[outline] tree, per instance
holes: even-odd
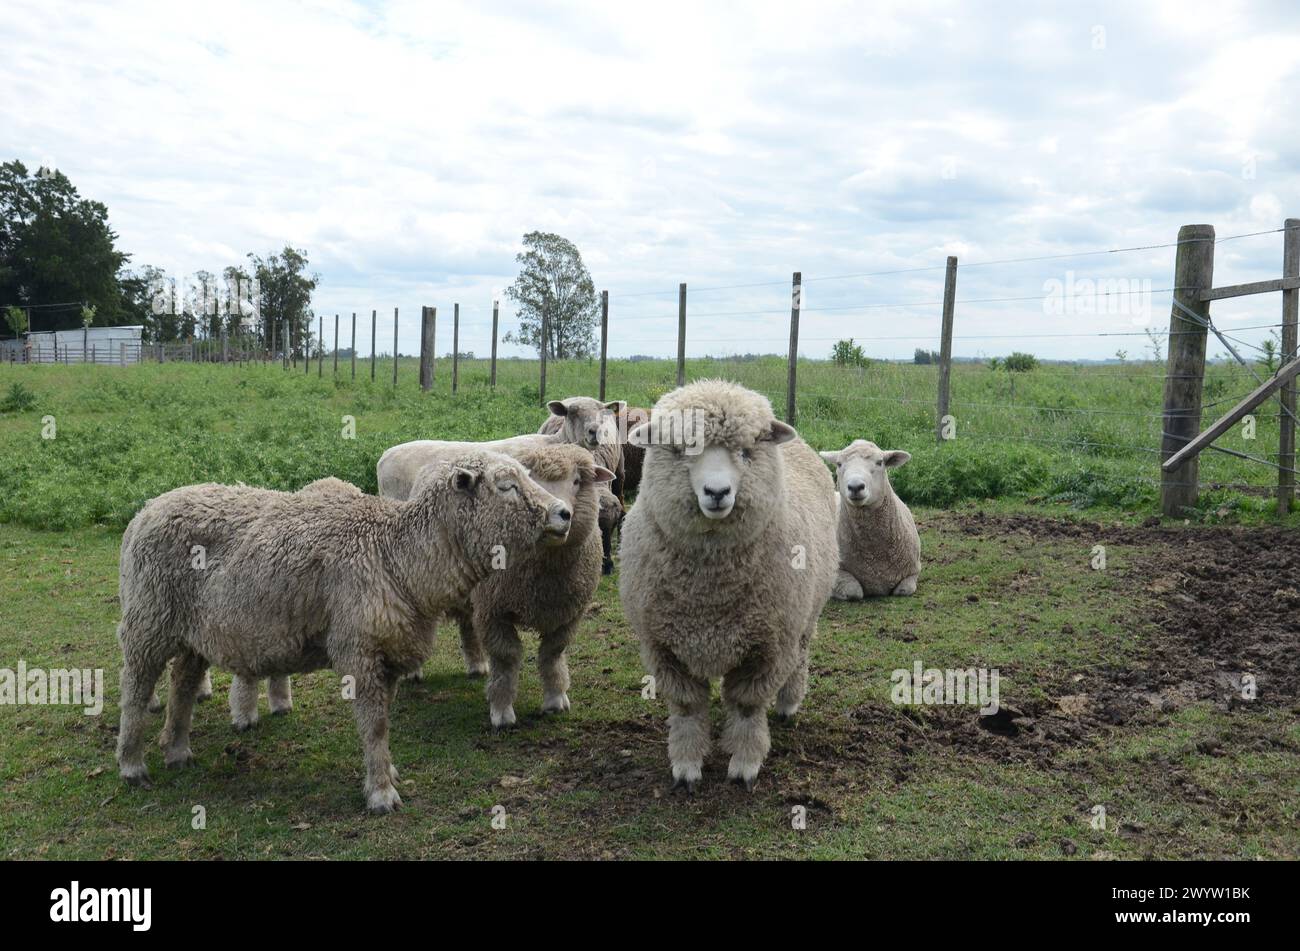
[[[870,363],[861,345],[855,344],[853,338],[845,340],[840,340],[832,348],[831,359],[835,364],[841,366],[865,367]]]
[[[258,308],[263,345],[269,346],[273,336],[273,328],[280,328],[287,319],[290,326],[290,337],[288,342],[296,353],[304,354],[312,338],[311,327],[315,315],[310,306],[312,294],[319,283],[319,274],[307,274],[308,260],[306,252],[286,245],[282,251],[265,257],[249,254],[259,291]],[[280,346],[285,348],[285,341],[280,341]],[[276,340],[281,331],[276,329]]]
[[[1019,352],[1014,352],[1003,360],[1002,367],[1009,373],[1027,372],[1035,369],[1038,363],[1037,358],[1031,354]]]
[[[520,327],[503,337],[503,341],[541,349],[543,321],[546,328],[546,351],[548,358],[586,357],[595,349],[594,329],[600,310],[593,282],[575,245],[559,235],[534,231],[525,235],[523,241],[525,250],[515,257],[522,270],[506,293],[515,304]]]
[[[28,320],[26,312],[22,309],[16,306],[7,306],[4,317],[6,323],[15,337],[21,337],[27,332],[28,326]]]
[[[69,303],[67,308],[43,308],[37,312],[40,330],[69,329],[82,325],[81,305],[95,306],[98,324],[118,325],[128,316],[118,278],[129,256],[116,248],[116,236],[107,223],[107,208],[101,203],[82,198],[66,176],[54,169],[40,169],[32,173],[19,161],[0,164],[0,301],[25,305]]]
[[[940,362],[940,355],[939,351],[932,351],[921,348],[914,348],[913,364],[922,365],[936,364]]]

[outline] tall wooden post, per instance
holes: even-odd
[[[371,375],[372,383],[376,381],[377,357],[377,310],[372,309],[372,320]]]
[[[333,365],[333,374],[336,379],[338,370],[338,363],[339,349],[338,345],[339,329],[339,316],[336,312],[334,326],[334,342]]]
[[[490,386],[494,389],[496,385],[497,377],[497,343],[499,302],[494,300],[493,305],[492,334],[491,349]]]
[[[1279,515],[1288,514],[1295,492],[1295,434],[1296,386],[1293,380],[1282,387],[1280,398],[1282,409],[1279,441],[1277,510]],[[1282,291],[1282,335],[1279,365],[1284,365],[1297,356],[1297,319],[1300,302],[1300,290],[1292,289]],[[1285,220],[1283,266],[1282,278],[1300,277],[1300,219],[1290,218]]]
[[[792,426],[796,424],[797,412],[796,395],[798,346],[799,322],[801,307],[801,272],[794,272],[792,279],[792,292],[788,360],[786,415],[785,422]]]
[[[601,336],[599,382],[599,401],[604,402],[606,398],[607,356],[608,326],[608,291],[604,289],[601,293]]]
[[[1175,266],[1173,301],[1168,342],[1167,370],[1164,388],[1164,409],[1161,463],[1199,433],[1201,425],[1202,392],[1209,308],[1209,303],[1199,300],[1200,292],[1212,287],[1215,228],[1210,225],[1185,225],[1179,230]],[[1198,501],[1199,460],[1194,456],[1169,473],[1162,472],[1161,506],[1165,516],[1181,516]]]
[[[355,382],[357,357],[356,348],[356,312],[352,312],[351,329],[351,379]]]
[[[270,342],[270,349],[268,353],[268,361],[278,349],[278,325],[273,319],[270,323],[271,327]]]
[[[398,316],[398,308],[394,307],[394,314],[393,356],[393,386],[396,387],[398,375],[398,331],[399,327]]]
[[[540,405],[546,406],[546,382],[547,356],[549,329],[549,323],[546,312],[543,311],[540,329],[540,382],[539,386],[540,394]]]
[[[459,349],[458,339],[459,325],[459,304],[454,302],[453,319],[453,359],[452,382],[452,393],[456,394],[458,386],[458,371]]]
[[[425,306],[422,311],[421,337],[422,335],[420,377],[422,390],[426,392],[431,390],[433,381],[432,372],[433,350],[432,328],[436,308]]]
[[[321,315],[318,320],[318,378],[323,378],[323,315]]]
[[[285,318],[282,322],[281,337],[283,363],[283,367],[286,371],[290,368],[291,352],[291,338],[289,321]]]
[[[947,256],[942,311],[936,426],[936,438],[941,445],[944,440],[945,418],[949,416],[952,338],[958,260],[956,256]]]
[[[683,282],[679,286],[679,300],[676,383],[678,387],[683,386],[685,381],[685,353],[687,284]]]

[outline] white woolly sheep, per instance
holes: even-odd
[[[559,434],[566,442],[583,447],[591,452],[597,464],[611,471],[615,474],[609,489],[621,507],[625,505],[625,454],[626,421],[623,417],[628,405],[620,400],[604,402],[588,397],[575,396],[551,401],[547,405],[552,415],[545,420],[539,430],[539,434]],[[612,574],[613,562],[611,557],[613,529],[607,519],[600,526],[603,547],[607,554],[602,566],[603,574]]]
[[[439,461],[445,461],[459,451],[484,451],[501,453],[513,457],[515,451],[521,448],[548,445],[563,445],[568,441],[561,435],[526,434],[485,442],[430,440],[417,440],[392,446],[382,454],[377,464],[378,488],[380,496],[401,499],[407,498],[419,472],[436,455]]]
[[[675,785],[694,791],[710,744],[710,680],[721,677],[726,720],[720,743],[731,756],[726,776],[752,789],[770,746],[766,709],[775,702],[777,714],[787,719],[796,713],[806,693],[808,652],[819,614],[829,596],[837,568],[834,487],[824,464],[790,426],[776,419],[766,398],[734,383],[706,379],[666,394],[631,438],[647,446],[641,490],[622,527],[620,593],[626,617],[640,640],[642,658],[669,710],[668,751]]]
[[[883,450],[870,441],[858,439],[841,451],[821,452],[822,457],[836,466],[839,510],[837,528],[840,557],[840,566],[832,597],[841,600],[859,600],[865,597],[892,595],[906,596],[915,593],[920,567],[920,540],[913,517],[907,505],[894,493],[887,470],[905,464],[912,457],[904,450]]]
[[[189,737],[194,698],[207,667],[215,665],[252,680],[330,667],[344,677],[365,755],[367,807],[387,813],[400,805],[388,743],[389,710],[400,675],[419,666],[431,652],[434,620],[486,575],[502,546],[519,553],[568,529],[571,512],[532,481],[517,461],[493,452],[465,451],[452,464],[429,467],[417,481],[411,501],[402,503],[371,496],[321,497],[240,486],[200,485],[173,490],[147,503],[124,532],[120,564],[121,722],[116,752],[121,774],[130,783],[148,779],[143,753],[146,706],[159,674],[172,659],[171,689],[161,741],[167,766],[183,766],[192,760]],[[203,562],[194,562],[196,546],[205,554]]]
[[[522,650],[515,625],[533,626],[541,635],[538,661],[544,693],[542,712],[569,710],[567,661],[564,652],[599,582],[601,566],[597,495],[613,476],[610,470],[594,465],[591,453],[577,445],[518,445],[513,453],[535,482],[566,504],[573,513],[568,536],[558,544],[502,560],[448,615],[459,624],[465,666],[471,676],[490,674],[487,688],[492,726],[500,729],[516,723],[513,705],[517,689],[518,665]],[[380,483],[392,499],[403,500],[410,488],[404,477],[442,460],[454,449],[427,440],[416,449],[401,453],[402,466],[385,472],[386,452],[380,461]]]

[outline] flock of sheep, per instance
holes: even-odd
[[[543,713],[570,709],[566,650],[604,572],[612,572],[611,537],[620,530],[620,596],[647,670],[668,707],[668,750],[674,784],[694,792],[710,747],[710,683],[719,677],[726,718],[719,745],[730,755],[728,778],[752,788],[770,747],[766,711],[793,717],[807,692],[808,648],[827,599],[914,593],[919,571],[919,540],[911,514],[891,489],[887,471],[910,457],[861,440],[821,456],[837,468],[838,492],[825,464],[762,396],[733,383],[707,379],[668,392],[650,412],[580,396],[553,402],[541,432],[485,443],[418,441],[392,447],[377,461],[378,497],[329,477],[293,493],[211,483],[176,489],[147,503],[123,534],[120,569],[121,721],[116,758],[126,781],[145,782],[144,732],[157,681],[170,662],[170,685],[161,740],[166,766],[182,766],[192,760],[189,737],[194,702],[210,691],[209,666],[232,671],[231,714],[237,729],[256,723],[259,680],[266,677],[272,713],[291,708],[289,675],[330,666],[343,678],[343,695],[352,701],[366,766],[364,790],[369,810],[385,814],[401,805],[388,740],[389,709],[401,678],[417,675],[432,649],[438,620],[457,621],[467,673],[485,676],[492,727],[514,725],[522,626],[538,631]],[[624,499],[635,490],[637,502],[624,517]]]

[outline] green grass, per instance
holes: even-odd
[[[1149,664],[1154,612],[1140,577],[1146,549],[1112,544],[1105,573],[1090,570],[1088,547],[1071,538],[973,535],[960,530],[961,513],[1019,511],[1057,486],[1104,484],[1088,517],[1136,521],[1149,512],[1147,496],[1125,494],[1127,458],[968,440],[931,448],[929,403],[853,402],[852,372],[814,364],[801,369],[801,430],[823,449],[863,435],[916,452],[906,485],[918,503],[926,562],[916,597],[827,606],[813,653],[810,699],[795,726],[773,726],[773,751],[754,795],[724,784],[721,753],[706,761],[705,785],[693,800],[668,792],[664,704],[640,697],[642,668],[612,580],[606,578],[571,650],[573,712],[543,721],[533,655],[526,659],[518,701],[521,729],[498,737],[489,728],[482,684],[464,677],[452,632],[444,632],[420,682],[401,686],[391,741],[407,808],[390,818],[363,815],[361,756],[350,713],[329,670],[294,678],[295,709],[248,732],[233,733],[225,710],[229,675],[216,673],[216,697],[195,712],[193,770],[165,772],[157,749],[148,750],[154,789],[123,786],[112,761],[117,719],[116,573],[120,528],[143,501],[173,486],[210,479],[291,488],[330,473],[374,491],[373,461],[393,442],[416,437],[485,438],[534,429],[542,417],[529,364],[504,363],[496,395],[488,395],[483,364],[462,367],[463,392],[452,398],[443,364],[434,395],[417,393],[413,364],[402,364],[402,386],[345,383],[268,368],[197,366],[0,368],[0,394],[19,381],[36,402],[0,417],[0,666],[104,668],[107,703],[99,718],[63,707],[0,707],[0,855],[7,858],[516,857],[949,857],[974,858],[1300,856],[1295,789],[1300,787],[1294,710],[1268,706],[1229,713],[1195,703],[1153,721],[1098,731],[1037,760],[1028,747],[977,729],[974,712],[949,708],[906,714],[889,702],[889,672],[919,659],[929,666],[997,666],[1005,705],[1048,709],[1073,677]],[[672,384],[671,364],[612,364],[609,394],[646,406]],[[927,368],[871,366],[861,388],[886,396],[887,383],[928,402]],[[770,366],[699,362],[690,373],[735,375],[782,400]],[[974,403],[1007,381],[981,367],[958,367],[954,391]],[[552,395],[594,391],[593,366],[551,364]],[[1085,378],[1079,400],[1126,398]],[[1108,830],[1091,830],[1089,809],[1106,805]],[[356,417],[356,440],[340,437],[344,414]],[[791,809],[807,807],[807,829],[791,828]],[[40,439],[44,415],[55,416],[57,438]],[[490,825],[496,804],[507,812],[505,829]],[[192,828],[195,806],[205,810],[206,829]],[[992,417],[971,419],[969,429],[994,426]]]

